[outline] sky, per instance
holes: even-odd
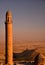
[[[16,41],[45,41],[45,0],[0,0],[0,42],[4,42],[5,38],[5,15],[7,10],[10,10],[12,13],[13,27],[13,39],[14,43]]]

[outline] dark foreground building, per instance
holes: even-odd
[[[25,50],[24,52],[20,53],[14,53],[14,58],[13,56],[14,60],[14,65],[45,65],[45,57],[41,54],[37,52],[34,50]]]
[[[36,52],[35,50],[26,50],[21,53],[14,53],[13,56],[13,65],[45,65],[45,59],[44,55],[41,54]],[[5,65],[5,60],[4,59],[6,58],[1,59],[3,60],[0,59],[0,65]]]

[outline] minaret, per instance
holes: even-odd
[[[6,63],[5,64],[9,65],[13,65],[13,54],[12,41],[12,15],[10,11],[8,11],[7,10],[6,15],[5,28],[5,35],[6,33],[5,38],[6,40],[5,41],[6,47],[5,45],[6,55],[6,61],[5,59]]]

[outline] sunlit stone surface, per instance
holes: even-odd
[[[6,63],[5,64],[9,65],[13,65],[13,55],[12,42],[12,15],[10,11],[8,11],[7,10],[6,15],[5,28],[5,35],[6,33],[5,37],[6,41],[5,39],[6,45],[6,61],[5,59]]]

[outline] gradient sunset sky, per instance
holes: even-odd
[[[0,0],[0,42],[4,41],[5,39],[5,23],[4,25],[5,21],[5,14],[7,10],[10,10],[12,12],[13,18],[13,40],[16,41],[14,40],[25,41],[45,41],[45,0]]]

